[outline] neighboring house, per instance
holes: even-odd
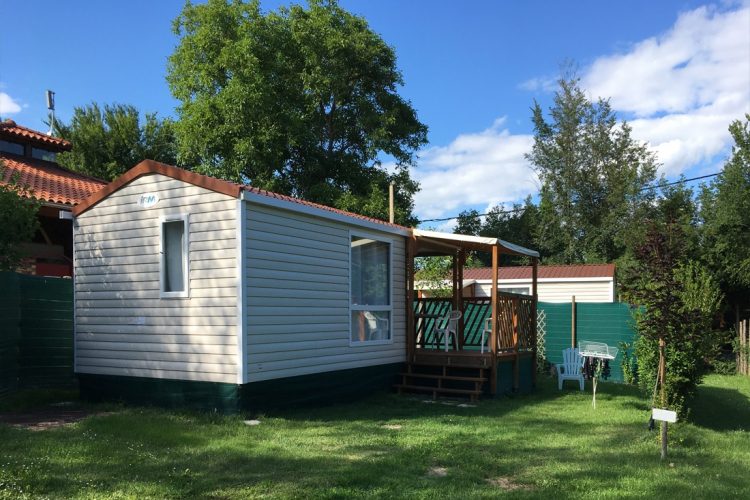
[[[541,265],[538,269],[538,301],[543,302],[570,302],[574,295],[577,302],[616,302],[615,264],[584,264],[582,265]],[[531,294],[532,266],[520,266],[516,267],[499,267],[499,286],[501,291],[526,294]],[[473,286],[474,296],[490,296],[490,268],[472,268],[464,270],[464,279],[475,279]]]
[[[539,265],[538,270],[538,301],[543,302],[559,303],[571,302],[573,295],[577,302],[617,302],[617,294],[615,270],[615,264],[584,264],[582,265]],[[531,295],[532,279],[532,266],[519,266],[517,267],[499,267],[499,291]],[[466,268],[463,274],[463,297],[489,297],[491,289],[491,267],[482,268]],[[429,285],[417,286],[420,296],[430,297]]]
[[[8,119],[0,123],[0,162],[4,167],[0,176],[0,184],[7,184],[15,175],[19,184],[28,188],[32,196],[42,202],[38,217],[40,224],[39,230],[33,242],[23,246],[27,257],[21,270],[25,273],[52,276],[71,276],[73,251],[71,218],[70,213],[73,206],[105,185],[103,181],[70,171],[59,166],[55,161],[57,153],[71,150],[71,143],[19,125]]]
[[[452,254],[461,260],[469,248],[538,258],[538,253],[499,240],[420,231],[247,186],[243,186],[146,160],[73,208],[75,271],[75,369],[84,398],[111,398],[191,405],[231,410],[363,394],[374,387],[389,388],[406,363],[459,366],[464,363],[481,373],[471,390],[452,390],[477,397],[489,376],[493,377],[489,392],[494,395],[499,377],[499,387],[529,385],[534,373],[535,323],[519,324],[515,336],[496,320],[485,343],[497,341],[480,349],[480,337],[464,338],[462,322],[453,338],[456,347],[436,349],[421,336],[426,319],[416,315],[410,299],[413,283],[411,259],[418,255]],[[506,320],[523,307],[524,318],[535,317],[535,301],[503,300],[491,299]],[[499,361],[513,363],[514,370],[498,369]]]

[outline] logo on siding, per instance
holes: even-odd
[[[138,205],[142,208],[150,208],[154,206],[159,202],[159,198],[158,194],[154,193],[145,193],[139,196]]]

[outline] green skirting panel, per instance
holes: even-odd
[[[380,365],[263,381],[243,385],[240,389],[240,403],[243,410],[254,411],[271,408],[285,408],[299,406],[337,403],[356,400],[380,390],[389,390],[398,380],[398,374],[403,368],[403,362],[394,364]]]
[[[502,359],[498,362],[497,377],[497,396],[502,396],[510,394],[527,394],[533,392],[533,365],[531,356],[523,356],[519,358],[519,386],[518,391],[514,391],[513,384],[514,378],[513,371],[513,366],[514,362],[512,358]]]
[[[371,394],[376,391],[390,389],[403,365],[398,363],[256,382],[244,385],[164,379],[84,374],[78,374],[81,398],[91,401],[119,401],[127,403],[176,408],[186,408],[233,413],[241,410],[253,412],[274,409],[352,401]]]
[[[80,393],[83,399],[94,402],[109,401],[174,408],[187,408],[232,413],[238,411],[238,385],[234,384],[151,378],[85,374],[78,374]]]

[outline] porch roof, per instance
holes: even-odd
[[[494,238],[447,233],[426,230],[414,229],[413,233],[417,240],[418,244],[417,255],[443,255],[450,251],[454,251],[460,249],[464,249],[484,251],[491,251],[495,245],[499,248],[500,253],[529,256],[539,258],[539,252],[503,240],[498,238]]]

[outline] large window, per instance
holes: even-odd
[[[351,235],[351,289],[350,302],[351,324],[351,345],[369,343],[390,342],[392,337],[391,324],[392,303],[391,290],[391,246],[389,242],[362,236]]]
[[[189,293],[188,241],[188,217],[184,215],[166,217],[161,224],[161,297],[187,297]]]

